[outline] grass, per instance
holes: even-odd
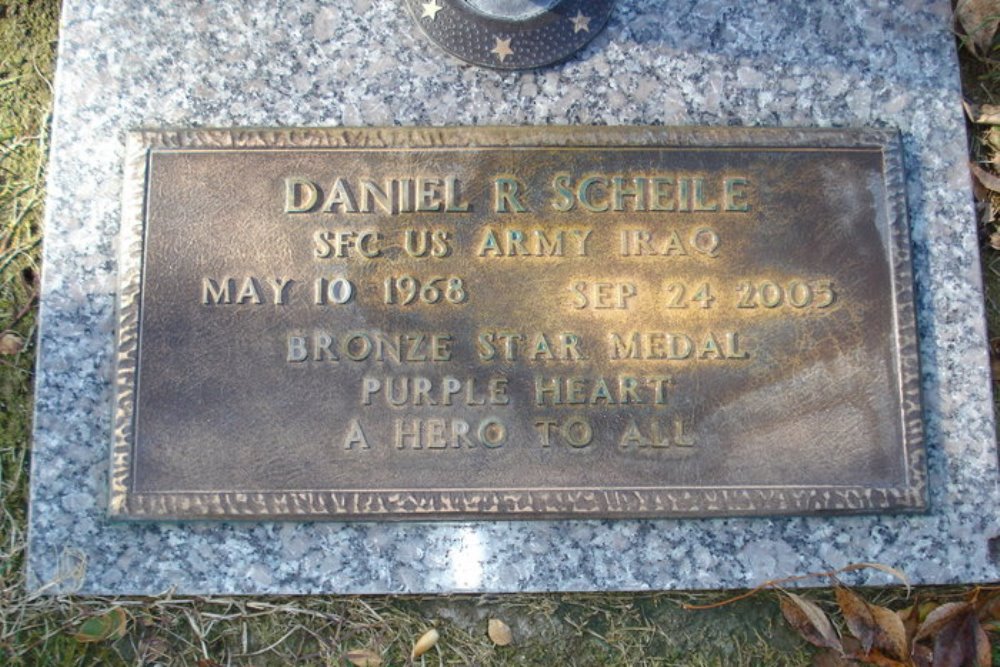
[[[27,498],[28,445],[31,420],[31,384],[34,356],[30,341],[34,338],[36,297],[47,129],[54,55],[56,3],[1,3],[3,14],[0,20],[0,222],[0,341],[17,347],[20,341],[27,341],[20,353],[0,355],[0,496],[2,503],[0,522],[0,664],[8,646],[19,641],[22,629],[51,622],[36,619],[23,599],[23,576]]]
[[[193,664],[288,665],[341,665],[348,650],[369,649],[383,656],[387,665],[405,665],[415,639],[432,627],[439,629],[441,640],[425,657],[425,664],[500,665],[784,665],[809,665],[810,650],[775,614],[770,597],[753,598],[722,609],[698,613],[699,619],[679,606],[685,594],[614,594],[416,597],[211,599],[207,600],[138,600],[70,599],[45,602],[30,612],[36,624],[22,632],[19,655],[8,654],[9,664],[87,665],[92,664]],[[114,604],[126,610],[129,619],[128,632],[119,639],[83,644],[66,632],[88,614],[104,612]],[[513,629],[515,645],[496,648],[485,635],[487,618],[504,619]]]
[[[407,664],[413,641],[433,626],[442,638],[417,664],[466,665],[811,665],[813,651],[782,619],[774,593],[764,593],[723,607],[695,612],[683,609],[683,603],[722,600],[729,593],[571,594],[437,597],[159,598],[27,597],[23,584],[34,334],[41,217],[58,0],[0,1],[0,332],[9,332],[25,343],[21,352],[0,356],[0,665],[255,665],[344,665],[347,650],[369,649],[382,656],[388,666]],[[1000,63],[965,57],[967,94],[978,103],[994,103],[1000,95]],[[987,250],[984,261],[991,332],[1000,339],[1000,251]],[[977,132],[971,151],[978,157],[989,160],[1000,145],[1000,129]],[[514,645],[495,647],[485,633],[489,618],[500,618],[513,628]],[[896,608],[906,605],[897,587],[866,591],[868,599]],[[1000,201],[982,217],[984,239],[998,229]],[[964,594],[964,589],[924,589],[920,595],[946,599]],[[809,595],[832,610],[830,591],[815,591]]]

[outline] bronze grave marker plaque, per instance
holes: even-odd
[[[698,128],[545,128],[410,128],[144,131],[131,135],[126,165],[110,513],[121,518],[483,519],[698,516],[916,510],[925,507],[926,485],[910,255],[899,141],[895,131]]]

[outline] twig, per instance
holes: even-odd
[[[901,580],[905,586],[909,595],[911,587],[908,580],[903,573],[896,569],[876,563],[854,563],[838,569],[792,576],[766,581],[747,592],[718,602],[704,605],[682,604],[682,608],[689,610],[706,610],[725,606],[750,597],[765,589],[776,587],[786,583],[819,577],[836,578],[838,574],[865,569],[876,569],[889,574]]]

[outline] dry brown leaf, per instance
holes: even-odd
[[[914,667],[932,667],[933,654],[930,648],[920,644],[912,645],[911,659]]]
[[[932,664],[936,667],[961,667],[965,660],[965,647],[961,639],[961,628],[963,624],[962,620],[969,616],[964,612],[960,619],[952,619],[934,637]]]
[[[914,602],[911,606],[896,612],[904,627],[907,646],[911,646],[914,637],[919,626],[919,599],[915,598]]]
[[[946,620],[935,635],[932,664],[936,667],[962,667],[966,665],[977,667],[989,667],[991,663],[991,649],[988,637],[983,629],[971,605],[967,603],[958,603],[966,606],[956,613],[949,613]]]
[[[991,194],[990,190],[985,187],[977,178],[973,177],[971,180],[974,198],[977,203],[981,204],[989,201]],[[980,216],[985,225],[988,221],[986,218],[985,211],[983,211],[983,215]]]
[[[932,663],[935,667],[962,667],[966,657],[965,647],[961,639],[961,628],[964,622],[950,622],[943,627],[941,631],[935,636]],[[961,616],[963,620],[968,618],[968,614]]]
[[[875,638],[874,645],[884,656],[897,661],[908,661],[910,652],[905,625],[897,613],[885,607],[869,604],[869,609],[875,621]]]
[[[843,648],[838,634],[826,614],[815,604],[810,601],[791,593],[783,593],[780,599],[781,612],[789,624],[798,631],[803,638],[810,643],[821,648],[830,648],[842,653]]]
[[[906,667],[909,660],[910,651],[906,628],[900,615],[890,609],[869,603],[848,588],[838,585],[835,590],[837,600],[849,629],[860,642],[860,649],[853,657],[881,667]]]
[[[925,638],[935,636],[946,626],[960,616],[972,612],[972,606],[966,602],[956,602],[943,604],[928,612],[925,619],[918,629],[913,641],[918,641]]]
[[[845,654],[857,654],[861,653],[862,649],[860,642],[855,638],[848,635],[841,638],[844,648]]]
[[[973,121],[979,124],[1000,125],[1000,105],[983,104],[978,106],[977,110],[977,114]]]
[[[849,630],[861,643],[863,655],[869,653],[875,641],[876,635],[876,623],[868,604],[859,596],[845,587],[838,585],[835,589],[836,598]]]
[[[977,611],[977,615],[982,622],[1000,620],[1000,591],[994,590],[981,597],[974,603]],[[990,345],[992,356],[997,356],[997,352],[1000,352],[1000,342],[996,339],[990,339]],[[995,236],[1000,244],[1000,232],[994,232],[990,238],[991,247]]]
[[[984,169],[978,164],[974,162],[970,162],[970,170],[978,182],[987,189],[993,192],[1000,192],[1000,177]]]
[[[356,667],[380,667],[383,661],[378,654],[370,650],[364,649],[348,651],[344,656],[346,660]]]
[[[412,660],[422,655],[435,646],[439,639],[439,632],[435,629],[431,629],[423,634],[415,643],[412,649],[410,658]]]
[[[973,616],[971,619],[974,627],[974,650],[970,653],[975,656],[977,667],[991,667],[992,663],[992,652],[989,638],[982,626],[977,617]]]
[[[941,603],[929,601],[918,605],[918,619],[922,624],[932,612],[940,606]]]
[[[982,138],[988,148],[993,149],[994,153],[992,161],[998,160],[998,157],[995,153],[996,149],[1000,147],[1000,126],[989,126],[984,134],[982,132]]]
[[[955,10],[955,15],[959,23],[970,40],[965,44],[974,54],[977,50],[983,54],[988,53],[1000,22],[1000,11],[995,0],[958,0]]]
[[[13,355],[17,354],[23,349],[24,341],[20,336],[12,332],[5,332],[0,335],[0,354],[7,355]]]
[[[489,619],[488,624],[488,636],[497,646],[509,646],[513,641],[513,637],[511,629],[504,621],[497,619]]]
[[[982,104],[983,105],[971,104],[963,100],[963,106],[970,121],[978,124],[991,125],[1000,125],[1000,105]]]

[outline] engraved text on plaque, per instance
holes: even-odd
[[[385,128],[370,129],[137,132],[130,138],[123,229],[111,513],[122,518],[430,518],[635,517],[878,511],[923,508],[925,483],[911,272],[898,138],[890,131],[619,128]]]

